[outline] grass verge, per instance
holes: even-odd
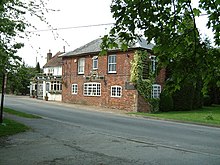
[[[23,124],[10,119],[4,118],[3,123],[4,124],[0,124],[0,137],[6,136],[13,135],[17,133],[24,132],[30,129],[31,128]],[[29,114],[21,112],[8,108],[4,108],[4,112],[21,117],[35,119],[39,119],[42,118],[36,115],[30,114]]]
[[[0,124],[0,137],[6,136],[13,135],[20,132],[24,132],[30,129],[30,128],[26,126],[23,124],[17,122],[13,120],[8,119],[4,119],[4,124]]]
[[[30,114],[29,114],[17,111],[14,110],[9,108],[4,108],[4,112],[18,116],[28,118],[38,119],[42,118],[36,115]]]
[[[141,112],[133,113],[128,113],[131,114],[140,115],[142,116],[151,117],[159,119],[165,119],[179,121],[190,122],[202,124],[206,124],[211,125],[220,126],[220,107],[219,105],[215,105],[210,107],[205,107],[201,109],[197,110],[189,111],[177,111],[167,112],[149,113],[139,113]]]

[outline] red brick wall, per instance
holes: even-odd
[[[83,96],[83,87],[85,82],[91,82],[85,79],[90,73],[92,69],[92,57],[95,55],[87,55],[83,57],[85,57],[85,71],[84,75],[78,75],[78,59],[84,56],[77,57],[78,56],[66,57],[63,58],[63,85],[62,96],[63,102],[76,103],[88,105],[93,105],[121,109],[129,111],[148,111],[148,107],[145,106],[149,105],[141,99],[136,90],[126,89],[125,84],[130,81],[131,59],[132,61],[134,54],[134,51],[126,52],[117,53],[116,59],[117,65],[116,63],[116,68],[117,74],[111,74],[107,73],[108,71],[108,65],[107,56],[98,56],[98,68],[97,73],[98,71],[99,76],[104,76],[104,80],[93,80],[93,82],[101,83],[101,96]],[[116,85],[122,87],[122,97],[116,98],[111,96],[111,87]],[[78,84],[78,94],[76,95],[72,94],[72,84]],[[163,75],[166,72],[161,72],[162,75],[158,76],[157,81],[159,84],[163,84]]]
[[[107,73],[108,71],[108,65],[107,56],[98,56],[98,68],[97,73],[98,71],[99,76],[104,76],[104,80],[93,80],[93,82],[101,83],[101,96],[83,96],[83,87],[84,83],[89,82],[86,78],[90,73],[92,69],[92,55],[85,56],[85,75],[78,75],[77,70],[78,64],[77,62],[80,57],[75,56],[69,57],[63,57],[63,85],[62,96],[63,102],[67,102],[84,104],[89,105],[94,105],[113,108],[121,109],[131,111],[136,110],[136,90],[125,90],[125,83],[130,80],[130,70],[131,68],[130,63],[133,58],[133,52],[127,52],[125,53],[118,53],[116,57],[116,68],[117,74],[111,74]],[[122,87],[122,97],[116,98],[111,96],[111,87],[116,85]],[[76,95],[72,94],[72,84],[78,84],[78,94]]]
[[[156,79],[156,82],[161,85],[162,89],[163,88],[166,76],[166,69],[164,68],[160,70]]]

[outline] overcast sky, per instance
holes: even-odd
[[[54,28],[66,28],[66,29],[54,31],[54,33],[50,31],[40,31],[43,30],[48,29],[47,24],[43,23],[32,18],[27,18],[32,20],[31,21],[36,27],[39,31],[31,35],[33,37],[21,41],[25,43],[25,45],[20,51],[19,49],[18,55],[22,57],[26,64],[30,66],[36,66],[36,57],[39,62],[41,67],[45,64],[46,60],[46,55],[50,49],[53,55],[59,51],[63,51],[63,46],[65,46],[66,51],[70,51],[75,49],[91,41],[108,33],[109,30],[112,25],[95,26],[83,27],[89,25],[96,25],[114,23],[110,9],[111,0],[73,0],[75,1],[67,0],[50,0],[48,4],[49,7],[60,11],[49,13],[45,15],[48,21],[52,26]]]
[[[91,41],[108,33],[109,30],[112,25],[96,26],[89,26],[90,25],[94,25],[114,23],[115,22],[110,11],[111,0],[50,0],[47,7],[59,10],[59,11],[46,14],[45,16],[53,28],[64,28],[53,32],[49,31],[40,31],[43,30],[49,29],[47,25],[32,18],[29,18],[36,27],[38,31],[34,33],[30,39],[23,40],[25,47],[21,49],[18,53],[23,59],[24,62],[30,66],[36,66],[36,60],[39,62],[41,67],[46,63],[46,55],[50,49],[53,55],[59,51],[63,51],[63,46],[65,46],[66,51],[70,51],[75,49]],[[208,20],[204,17],[197,19],[197,22],[203,34],[211,35],[211,31],[208,31],[205,27],[207,21]],[[82,27],[84,26],[88,26],[90,27]]]

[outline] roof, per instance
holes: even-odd
[[[102,40],[103,39],[99,38],[97,39],[92,41],[72,51],[65,53],[59,56],[63,57],[74,56],[75,56],[92,53],[97,53],[101,51],[100,44],[101,46]],[[142,38],[141,38],[137,40],[137,42],[130,46],[129,45],[129,49],[135,49],[140,48],[150,50],[154,47],[154,45],[150,43],[149,45],[146,40]],[[117,48],[112,48],[114,49],[109,49],[109,51],[115,51],[120,50]]]
[[[43,66],[43,68],[50,67],[57,67],[62,66],[62,58],[58,57],[64,53],[58,52]]]

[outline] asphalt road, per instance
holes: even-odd
[[[120,113],[114,113],[114,110],[110,110],[111,113],[107,112],[101,112],[103,109],[93,107],[42,101],[25,97],[6,96],[5,101],[5,106],[11,108],[25,112],[40,115],[44,119],[26,119],[9,116],[31,126],[34,130],[13,136],[5,140],[4,145],[0,146],[0,160],[0,164],[101,164],[176,164],[191,164],[206,165],[208,164],[215,165],[220,165],[220,128],[209,127],[190,124],[186,124],[128,116]]]

